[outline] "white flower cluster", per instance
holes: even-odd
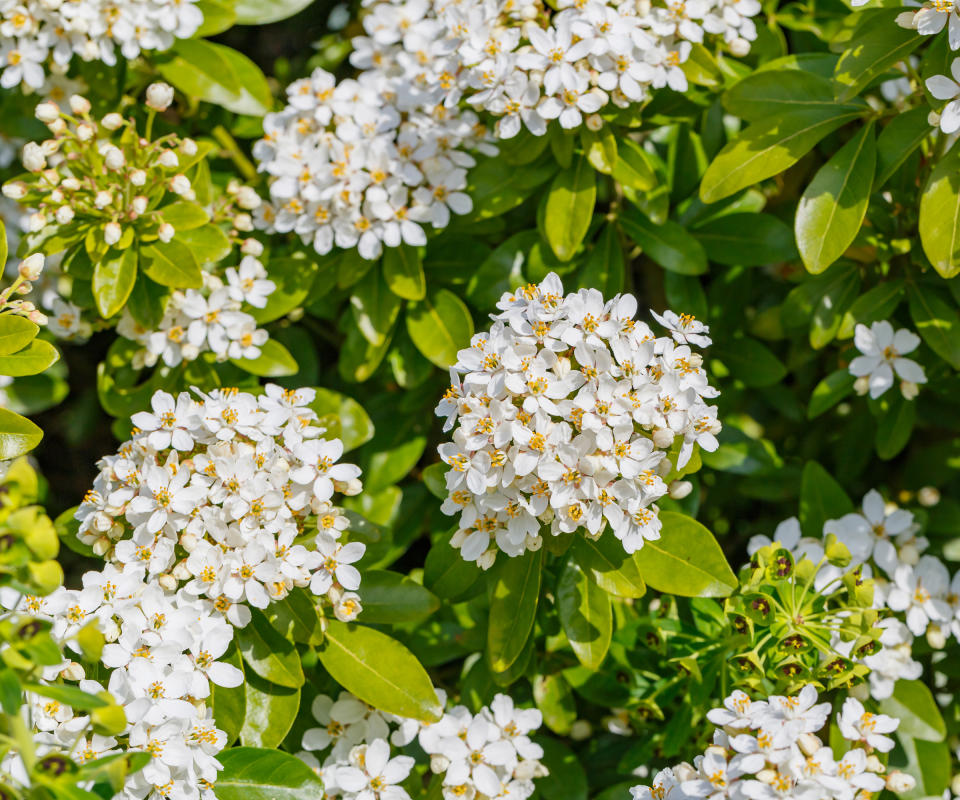
[[[80,539],[117,566],[145,566],[147,575],[171,590],[180,587],[193,596],[210,598],[234,625],[244,625],[250,613],[245,604],[260,608],[285,597],[295,586],[308,587],[316,595],[327,595],[342,619],[353,619],[361,608],[357,596],[360,574],[351,564],[364,554],[364,544],[339,542],[348,520],[332,502],[334,492],[359,493],[359,467],[337,462],[344,449],[339,439],[324,439],[309,404],[315,398],[313,389],[287,390],[269,384],[261,396],[229,389],[199,394],[199,401],[184,392],[176,398],[159,390],[152,398],[152,411],[133,415],[134,437],[99,462],[100,472],[76,514]],[[294,542],[305,533],[309,516],[316,516],[316,534],[310,548]]]
[[[132,357],[133,368],[152,367],[160,360],[169,367],[175,367],[183,361],[193,361],[205,352],[211,352],[219,362],[229,359],[257,359],[270,334],[257,326],[256,318],[242,309],[245,304],[262,309],[277,286],[268,277],[262,262],[252,256],[245,256],[238,266],[226,268],[226,282],[213,273],[204,272],[204,287],[200,289],[173,290],[167,301],[163,317],[155,329],[146,328],[136,321],[126,306],[117,327],[118,334],[144,346]],[[64,319],[73,320],[74,307],[63,309]]]
[[[59,3],[48,0],[5,0],[0,6],[0,86],[7,89],[23,84],[31,90],[42,90],[48,73],[61,74],[66,72],[74,55],[85,61],[99,60],[109,65],[116,64],[118,48],[123,59],[136,59],[142,51],[164,50],[170,47],[176,38],[191,38],[203,22],[203,15],[195,0],[63,0]]]
[[[675,466],[665,452],[676,446],[676,467],[686,466],[696,444],[711,451],[717,448],[718,410],[703,401],[719,394],[709,383],[701,359],[688,345],[709,346],[708,328],[688,315],[653,315],[673,336],[656,338],[646,324],[634,319],[638,304],[632,295],[619,295],[606,303],[598,290],[585,289],[565,297],[560,279],[552,273],[538,286],[530,285],[502,297],[490,332],[477,334],[451,370],[452,385],[436,409],[447,431],[457,425],[451,441],[439,446],[440,457],[451,467],[445,478],[449,496],[441,507],[446,515],[460,514],[459,528],[451,541],[465,559],[486,568],[493,565],[498,548],[513,557],[541,546],[544,524],[554,536],[583,529],[596,539],[608,525],[629,554],[641,548],[646,540],[659,538],[660,524],[655,501],[669,491],[663,479]]]
[[[464,706],[451,707],[437,723],[425,723],[378,712],[345,691],[336,700],[321,694],[313,702],[312,713],[321,726],[305,731],[299,756],[322,777],[326,795],[351,800],[410,800],[410,796],[400,784],[409,774],[416,762],[408,755],[391,755],[391,745],[403,748],[415,739],[430,758],[431,772],[443,776],[441,786],[444,800],[525,800],[534,793],[534,778],[548,774],[540,761],[544,750],[529,738],[542,724],[542,714],[536,709],[517,709],[509,695],[498,694],[490,705],[474,715]],[[313,752],[325,754],[322,763]]]
[[[926,636],[931,645],[941,649],[951,634],[960,641],[960,572],[951,577],[946,565],[937,557],[924,553],[929,544],[909,511],[885,503],[878,491],[872,490],[864,497],[861,510],[824,523],[823,535],[833,534],[850,550],[851,564],[842,569],[825,563],[820,566],[814,581],[816,591],[830,590],[851,567],[861,566],[865,575],[873,575],[875,583],[874,608],[892,611],[893,616],[880,622],[882,650],[863,659],[870,670],[871,696],[878,700],[891,696],[896,680],[918,679],[922,673],[922,665],[912,658],[912,645],[916,636]],[[798,556],[805,555],[816,564],[824,557],[822,540],[802,536],[797,520],[792,518],[779,525],[772,539]],[[766,536],[756,536],[749,541],[749,554],[772,542]],[[844,643],[838,642],[833,645],[843,653]]]
[[[53,621],[53,636],[71,646],[70,639],[84,626],[96,620],[107,641],[100,662],[111,671],[106,688],[125,711],[128,726],[120,736],[88,735],[88,717],[77,715],[67,706],[40,696],[33,699],[32,714],[38,744],[68,749],[80,763],[121,751],[146,751],[153,757],[143,769],[129,776],[117,798],[167,800],[214,800],[212,788],[220,766],[215,756],[226,744],[226,734],[217,729],[206,703],[213,685],[236,687],[244,680],[241,670],[219,660],[233,639],[233,628],[212,602],[183,590],[175,593],[148,579],[145,567],[106,565],[103,571],[85,573],[80,591],[62,588],[46,598],[26,597],[25,610]],[[79,688],[94,693],[104,688],[92,681],[80,680]],[[74,676],[80,665],[73,664],[66,671]]]
[[[900,721],[886,715],[869,713],[856,698],[847,698],[836,718],[841,736],[855,745],[840,758],[816,734],[826,725],[831,710],[830,703],[817,704],[817,693],[813,685],[807,685],[795,696],[771,696],[767,700],[753,701],[739,689],[724,700],[724,707],[711,710],[707,717],[716,727],[711,746],[691,764],[685,763],[659,771],[650,786],[641,785],[631,788],[632,800],[725,800],[782,800],[789,797],[804,800],[850,800],[867,797],[885,788],[897,792],[910,790],[915,783],[911,777],[896,770],[884,775],[886,769],[872,751],[889,752],[895,741],[887,735],[896,729]]]
[[[856,377],[855,388],[860,395],[868,393],[872,399],[882,395],[894,385],[895,375],[901,379],[900,389],[906,400],[915,398],[919,390],[918,385],[928,382],[923,368],[914,361],[903,356],[914,351],[920,345],[920,337],[906,329],[895,330],[888,321],[878,321],[869,326],[858,324],[855,329],[854,343],[861,354],[853,359],[849,366],[849,373]]]
[[[465,3],[440,0],[366,0],[370,11],[362,20],[367,36],[355,38],[351,64],[361,69],[376,69],[410,94],[453,108],[463,97],[469,105],[497,117],[496,135],[508,139],[525,127],[535,135],[543,135],[553,118],[566,130],[581,126],[584,114],[593,115],[611,102],[622,109],[649,98],[649,90],[667,86],[679,92],[687,90],[687,79],[680,65],[689,57],[692,43],[702,43],[707,35],[721,36],[736,55],[746,55],[757,31],[751,18],[762,10],[758,0],[666,0],[656,3],[627,0],[561,0],[555,12],[539,1],[474,0]],[[592,124],[603,125],[598,116]]]
[[[310,76],[288,86],[288,105],[283,111],[265,116],[265,136],[252,149],[260,170],[270,175],[270,202],[257,209],[257,223],[270,232],[295,233],[322,255],[333,247],[356,248],[363,259],[378,259],[383,246],[426,244],[424,224],[445,228],[452,214],[465,214],[472,210],[472,199],[465,193],[467,169],[476,163],[468,151],[483,148],[488,135],[475,114],[428,102],[375,69],[337,84],[332,75],[319,68]]]

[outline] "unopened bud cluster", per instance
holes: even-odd
[[[40,278],[44,267],[45,259],[42,254],[36,253],[21,261],[18,267],[17,276],[11,284],[0,292],[0,313],[10,313],[23,316],[38,325],[45,325],[48,321],[47,315],[38,309],[32,301],[23,297],[33,291],[33,283]]]

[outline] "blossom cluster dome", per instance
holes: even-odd
[[[213,601],[235,625],[245,625],[250,607],[265,608],[271,600],[283,599],[295,586],[308,587],[315,595],[327,595],[344,618],[353,619],[361,608],[355,593],[361,578],[352,564],[364,554],[363,543],[339,541],[348,521],[333,501],[335,492],[359,493],[359,467],[338,462],[344,447],[338,439],[324,439],[309,404],[315,396],[312,389],[289,391],[270,384],[260,396],[228,389],[175,397],[159,390],[152,399],[152,410],[133,415],[134,437],[99,462],[100,472],[77,512],[80,539],[114,565],[145,567],[149,579]],[[295,541],[313,532],[310,547]],[[309,520],[316,517],[316,530],[308,530]]]
[[[530,739],[543,722],[539,710],[517,708],[509,695],[499,694],[475,715],[464,706],[453,706],[434,724],[378,712],[349,693],[342,691],[336,699],[321,694],[313,701],[312,712],[320,727],[308,729],[303,736],[300,758],[322,776],[325,794],[330,797],[357,800],[378,796],[382,800],[409,800],[409,793],[399,784],[407,778],[415,762],[411,756],[393,753],[416,740],[423,751],[430,757],[430,770],[440,777],[444,800],[527,800],[534,792],[534,779],[548,774],[540,760],[544,749]]]
[[[795,696],[774,696],[755,702],[739,689],[726,698],[722,707],[708,712],[708,720],[716,726],[711,746],[691,764],[684,763],[658,771],[650,785],[637,785],[630,790],[634,800],[683,800],[736,798],[754,800],[779,800],[790,797],[812,800],[848,800],[855,797],[868,797],[886,788],[895,792],[908,791],[916,784],[911,777],[897,770],[884,774],[884,765],[872,754],[875,750],[884,753],[892,749],[895,741],[887,735],[896,729],[900,721],[887,715],[868,712],[856,698],[847,698],[836,720],[841,737],[853,745],[841,755],[817,736],[827,723],[832,709],[829,703],[819,703],[815,686],[807,685]]]
[[[627,293],[606,302],[598,290],[587,289],[565,296],[560,278],[551,273],[539,286],[530,285],[501,297],[491,330],[476,335],[451,370],[452,385],[436,409],[453,439],[439,446],[440,457],[451,467],[445,478],[449,495],[442,507],[447,515],[459,514],[459,528],[451,541],[465,559],[488,569],[500,550],[513,557],[541,546],[544,527],[554,536],[582,530],[598,538],[608,526],[630,554],[661,534],[656,501],[669,491],[663,477],[687,464],[696,444],[709,451],[717,448],[717,409],[704,401],[719,394],[709,383],[701,358],[689,345],[708,346],[708,327],[689,316],[654,315],[672,334],[656,338],[647,324],[635,319],[637,300]],[[675,464],[666,452],[675,447]]]
[[[7,89],[23,84],[33,90],[42,90],[48,74],[65,74],[74,55],[85,61],[99,60],[110,65],[117,63],[117,51],[127,60],[135,59],[144,51],[165,50],[172,46],[175,39],[192,37],[203,23],[203,14],[197,0],[63,0],[57,3],[46,0],[23,0],[19,2],[4,2],[0,8],[0,85]]]

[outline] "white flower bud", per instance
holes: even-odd
[[[899,770],[893,770],[888,775],[886,781],[886,788],[895,793],[901,793],[909,791],[915,788],[916,784],[914,777]]]
[[[27,226],[30,232],[37,232],[43,229],[48,222],[46,214],[42,210],[29,215]]]
[[[176,232],[173,225],[165,222],[160,227],[158,231],[158,238],[165,243],[172,240]]]
[[[112,112],[103,117],[100,124],[106,129],[112,131],[118,130],[120,128],[124,125],[124,118],[118,113]]]
[[[27,194],[27,185],[22,181],[12,181],[3,184],[2,191],[3,195],[9,199],[18,200],[22,199]]]
[[[926,634],[926,639],[931,648],[935,650],[942,650],[945,646],[947,638],[940,626],[936,624],[930,624],[927,629]]]
[[[496,551],[491,549],[482,554],[477,561],[478,566],[483,570],[487,570],[491,568],[495,561]]]
[[[104,241],[111,246],[119,242],[122,235],[122,228],[119,223],[112,221],[105,225],[104,230]]]
[[[582,719],[577,719],[572,725],[568,736],[575,741],[584,741],[592,736],[592,725],[588,720]]]
[[[603,126],[603,119],[597,114],[589,114],[585,120],[585,124],[588,129],[593,132],[597,132],[601,130]]]
[[[918,491],[917,496],[918,502],[925,507],[931,507],[935,506],[940,502],[941,496],[939,490],[933,486],[924,486]]]
[[[178,583],[176,579],[172,575],[164,573],[157,577],[157,582],[162,588],[168,591],[174,591],[177,589]]]
[[[82,183],[77,178],[71,177],[63,178],[61,185],[64,190],[71,191],[76,191],[82,188]]]
[[[174,98],[174,90],[170,85],[163,82],[156,82],[147,87],[146,98],[146,105],[152,109],[161,112],[166,110],[171,104]]]
[[[253,210],[259,207],[262,203],[261,198],[253,188],[248,186],[242,186],[237,194],[237,204],[242,208],[248,210]]]
[[[47,324],[48,320],[47,316],[38,310],[34,310],[28,314],[29,320],[40,326],[43,326]]]
[[[71,661],[60,671],[60,675],[66,679],[72,681],[79,681],[85,679],[85,673],[82,665],[75,661]]]
[[[430,761],[430,769],[433,774],[442,774],[446,772],[450,764],[450,762],[448,758],[440,754],[432,754]]]
[[[693,484],[688,481],[678,480],[672,482],[669,487],[669,496],[675,500],[682,500],[690,494],[693,488]]]
[[[95,126],[84,121],[77,126],[76,133],[78,139],[84,142],[92,140],[96,134],[96,130]]]
[[[185,138],[181,143],[180,148],[185,155],[190,156],[194,156],[198,151],[198,145],[193,139]]]
[[[62,135],[67,130],[67,124],[65,120],[61,118],[58,118],[47,125],[51,132],[58,136]]]
[[[94,204],[97,209],[102,209],[110,205],[113,201],[113,196],[111,192],[104,190],[99,190],[95,196],[94,200]]]
[[[148,204],[148,198],[138,194],[131,202],[131,207],[133,212],[137,215],[141,215],[146,211]]]
[[[200,353],[199,347],[188,343],[181,346],[181,355],[185,361],[191,361],[195,360],[199,357]]]
[[[64,205],[57,209],[55,216],[57,222],[62,225],[67,224],[73,220],[75,213],[72,207],[68,205]]]
[[[75,114],[81,115],[89,113],[91,109],[91,103],[85,97],[75,94],[69,98],[69,104],[72,111]]]
[[[919,393],[919,387],[916,383],[904,380],[900,385],[901,392],[904,398],[908,400],[914,399]]]
[[[26,280],[30,281],[34,281],[38,279],[44,267],[44,255],[40,253],[34,253],[19,263],[18,269],[19,275]]]
[[[859,376],[854,383],[854,391],[860,396],[866,395],[869,390],[869,376]]]
[[[31,172],[41,172],[46,166],[46,159],[42,148],[34,142],[29,142],[24,146],[21,158],[24,168]]]
[[[907,543],[899,550],[899,558],[901,562],[912,566],[917,564],[920,558],[920,552],[914,543]]]
[[[109,552],[112,546],[111,540],[106,535],[102,535],[96,539],[91,548],[95,555],[102,556]]]
[[[125,162],[125,158],[123,153],[118,147],[109,147],[104,154],[105,164],[109,170],[117,170],[124,166]]]
[[[158,156],[158,162],[161,166],[172,169],[177,167],[179,164],[179,160],[176,153],[172,150],[165,150]]]
[[[803,733],[798,737],[797,742],[802,752],[807,756],[811,756],[820,750],[823,745],[820,739],[812,733]]]
[[[654,431],[653,436],[654,443],[658,448],[665,449],[669,448],[673,443],[675,436],[674,432],[666,428],[659,428]]]
[[[60,109],[54,102],[43,102],[38,104],[35,110],[35,117],[42,122],[48,124],[60,118]]]
[[[873,773],[881,774],[885,772],[885,767],[878,757],[874,753],[868,756],[866,763],[866,770]]]
[[[187,194],[191,189],[190,180],[180,173],[171,179],[169,185],[170,191],[180,196]]]
[[[131,184],[138,187],[142,186],[146,183],[147,175],[145,171],[141,169],[135,169],[129,174],[128,178]]]
[[[242,213],[235,216],[233,222],[234,226],[238,231],[247,232],[252,231],[254,227],[252,217],[246,213]]]
[[[263,244],[259,241],[251,237],[244,240],[240,248],[242,254],[257,257],[261,256],[264,250]]]
[[[746,56],[750,50],[750,42],[741,37],[737,37],[728,43],[732,54],[738,57]]]

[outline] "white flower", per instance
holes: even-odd
[[[919,337],[906,329],[901,329],[895,332],[888,321],[880,321],[872,324],[869,328],[861,323],[857,325],[855,331],[855,345],[862,354],[851,361],[849,368],[851,374],[858,377],[867,377],[870,396],[876,399],[894,385],[894,373],[904,381],[916,384],[925,383],[927,379],[921,365],[902,356],[913,351],[920,343]]]
[[[949,574],[942,562],[932,556],[922,556],[916,566],[901,564],[896,567],[893,576],[893,582],[886,594],[886,604],[892,610],[906,613],[906,624],[915,637],[925,634],[929,625],[949,622],[953,616],[952,611],[945,598],[949,584]]]
[[[869,746],[881,752],[888,752],[894,747],[894,740],[884,734],[894,732],[900,721],[884,714],[876,714],[866,711],[862,703],[854,697],[848,697],[844,702],[842,709],[837,718],[837,723],[843,737],[854,742],[863,742]]]
[[[409,794],[401,787],[396,785],[405,779],[414,765],[414,759],[408,756],[397,756],[390,758],[390,744],[382,739],[377,739],[367,745],[363,745],[362,760],[362,767],[346,766],[336,768],[334,779],[338,787],[353,794],[356,800],[409,800]]]

